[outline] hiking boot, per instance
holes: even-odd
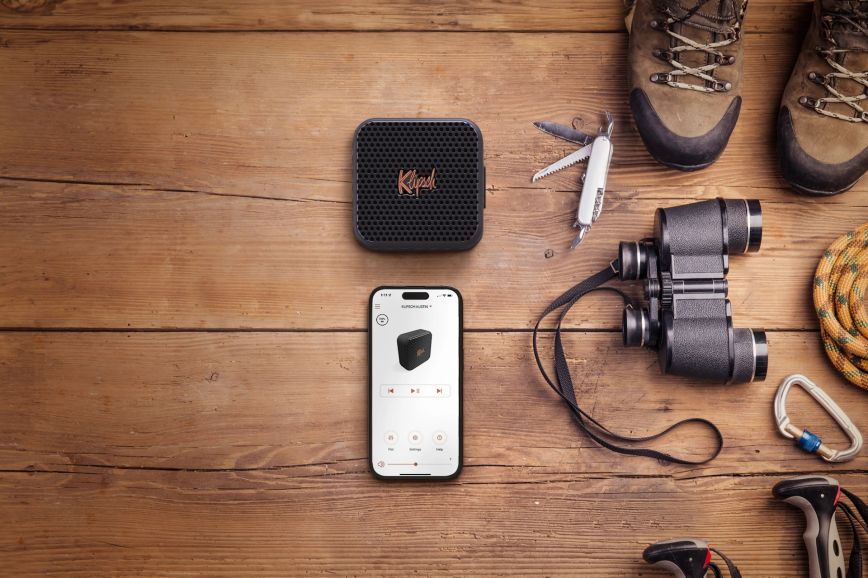
[[[743,56],[742,24],[747,4],[746,0],[636,0],[627,17],[627,28],[630,34],[630,104],[637,128],[648,150],[655,159],[665,165],[687,171],[701,169],[713,163],[723,152],[738,118],[741,104],[741,84]]]
[[[807,194],[826,195],[841,193],[853,186],[868,169],[868,73],[868,1],[848,0],[816,0],[813,20],[782,98],[777,130],[779,159],[783,176],[796,191]]]

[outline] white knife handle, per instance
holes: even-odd
[[[598,197],[601,197],[605,190],[608,172],[613,150],[611,142],[607,136],[599,136],[594,140],[584,181],[577,217],[577,225],[586,227],[590,226],[594,220],[595,207]]]

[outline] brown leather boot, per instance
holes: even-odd
[[[630,34],[630,104],[639,133],[652,156],[661,163],[685,171],[701,169],[713,163],[723,151],[735,125],[740,111],[743,52],[741,35],[747,0],[637,0],[627,18],[627,27]]]
[[[783,176],[796,191],[808,194],[827,195],[840,193],[852,187],[868,169],[868,54],[868,1],[848,0],[816,0],[813,20],[784,93],[778,120],[778,142],[779,158]]]

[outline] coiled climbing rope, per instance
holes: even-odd
[[[823,346],[832,363],[845,378],[861,388],[868,390],[868,303],[864,300],[868,289],[868,221],[858,228],[843,235],[825,250],[816,271],[813,293],[814,306],[819,319]]]

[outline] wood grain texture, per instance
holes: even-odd
[[[295,0],[279,3],[257,0],[228,1],[224,0],[179,4],[163,0],[145,0],[132,3],[101,0],[2,0],[0,4],[0,28],[143,30],[320,30],[507,31],[522,30],[545,31],[615,31],[624,29],[625,3],[620,0],[605,2],[590,2],[525,0],[517,2],[455,0],[451,1],[421,2],[402,0],[391,2],[355,2],[348,0],[314,3]],[[748,31],[788,31],[802,28],[811,4],[803,0],[752,0],[745,26]]]
[[[547,119],[566,123],[579,114],[593,131],[604,109],[615,114],[614,159],[608,187],[614,191],[688,187],[743,187],[786,191],[778,173],[773,129],[783,87],[790,73],[799,40],[793,35],[757,34],[747,36],[746,87],[740,121],[722,158],[707,170],[690,173],[670,170],[652,160],[633,125],[627,100],[626,38],[625,34],[401,33],[276,33],[16,32],[0,32],[0,101],[0,177],[130,184],[237,195],[346,201],[350,197],[352,131],[369,117],[467,117],[483,130],[489,190],[528,189],[531,174],[571,151],[567,144],[534,130],[532,120]],[[530,190],[577,191],[579,173],[574,168],[541,181]],[[868,183],[862,181],[849,195],[866,204]]]
[[[479,483],[473,470],[452,483],[381,484],[363,474],[337,475],[311,480],[291,480],[278,473],[183,472],[170,474],[136,470],[104,470],[74,473],[0,473],[0,492],[15,498],[4,510],[3,539],[4,569],[17,574],[107,575],[310,576],[387,576],[430,575],[647,577],[664,578],[670,575],[650,567],[641,560],[642,549],[660,537],[702,536],[736,559],[745,577],[799,576],[807,565],[800,533],[804,521],[801,512],[772,498],[770,488],[780,477],[714,478],[684,482],[668,479],[578,479],[535,483]],[[840,482],[865,494],[865,476],[842,475]]]
[[[274,470],[289,478],[367,472],[367,353],[365,333],[65,333],[0,334],[0,381],[6,402],[0,409],[3,469],[73,471],[78,467],[118,467],[138,469]],[[717,422],[728,442],[724,453],[709,465],[689,467],[664,466],[652,460],[625,458],[599,448],[577,430],[564,406],[543,382],[533,361],[529,333],[467,333],[465,353],[466,466],[489,482],[557,479],[561,476],[648,475],[687,479],[727,474],[770,474],[805,471],[868,470],[868,455],[839,466],[828,466],[795,448],[777,432],[771,419],[772,397],[783,376],[798,371],[810,375],[855,416],[864,416],[868,400],[856,389],[842,384],[826,361],[815,332],[772,333],[770,376],[765,382],[735,386],[708,385],[660,375],[653,352],[624,349],[617,333],[569,333],[566,343],[578,393],[583,406],[616,430],[640,436],[687,417],[704,416]],[[847,439],[807,396],[792,397],[792,413],[835,446]],[[705,430],[691,426],[666,440],[667,447],[695,458],[708,453],[713,441]],[[551,358],[548,335],[544,358]]]
[[[746,577],[803,576],[802,514],[771,499],[770,488],[781,478],[802,473],[830,473],[863,497],[868,495],[868,456],[834,467],[801,452],[775,430],[770,400],[783,376],[799,371],[816,380],[864,427],[868,399],[837,376],[821,351],[808,292],[817,258],[839,233],[868,219],[868,181],[842,196],[815,200],[793,195],[778,177],[774,147],[775,113],[810,11],[810,2],[752,0],[746,23],[746,87],[741,118],[723,158],[707,170],[686,175],[657,166],[641,143],[628,111],[622,2],[516,1],[270,3],[262,0],[176,4],[158,0],[0,0],[0,397],[0,574],[92,576],[481,575],[665,577],[640,561],[643,548],[655,540],[679,536],[705,537],[735,558]],[[654,209],[719,196],[762,199],[765,214],[763,247],[758,255],[733,260],[730,279],[736,326],[768,327],[772,359],[766,382],[717,387],[659,375],[653,352],[621,348],[618,306],[596,295],[572,314],[566,345],[581,404],[613,429],[640,436],[687,417],[708,416],[722,429],[727,447],[711,465],[684,467],[621,457],[599,448],[581,434],[534,367],[528,330],[545,303],[613,258],[619,240],[649,235]],[[384,283],[456,285],[465,296],[465,470],[449,483],[388,484],[368,473],[366,303],[371,288]],[[476,121],[484,133],[488,182],[485,237],[473,252],[436,255],[388,255],[364,251],[351,236],[350,138],[359,121],[376,116],[464,116]],[[568,170],[532,186],[529,176],[569,150],[531,127],[533,119],[567,122],[579,114],[592,129],[602,109],[616,114],[615,152],[605,212],[578,252],[569,252],[579,171]],[[835,447],[845,436],[805,394],[796,391],[790,412]],[[690,427],[663,441],[673,451],[698,458],[713,443],[706,432]]]
[[[603,268],[617,253],[618,242],[652,235],[654,209],[693,201],[693,197],[761,196],[765,202],[763,247],[759,253],[732,259],[730,291],[737,326],[800,330],[817,326],[809,295],[814,269],[821,253],[844,229],[854,227],[868,218],[868,203],[861,207],[857,197],[818,201],[793,197],[786,193],[746,189],[675,190],[685,197],[665,197],[614,190],[608,194],[606,210],[579,250],[569,251],[577,195],[544,189],[488,191],[485,238],[474,250],[462,253],[407,256],[366,251],[352,237],[349,186],[341,185],[343,201],[252,198],[128,187],[0,181],[0,246],[9,249],[0,267],[1,326],[12,327],[367,329],[367,298],[374,287],[384,284],[448,284],[460,289],[466,300],[465,326],[470,329],[531,328],[545,306],[574,283]],[[619,328],[621,320],[617,299],[591,296],[571,314],[571,324],[587,328]]]
[[[4,518],[0,533],[5,571],[15,575],[47,572],[80,575],[197,573],[211,575],[403,575],[422,574],[664,576],[641,563],[641,551],[651,541],[676,536],[704,536],[735,558],[746,576],[793,576],[805,565],[800,537],[801,513],[770,498],[770,487],[779,479],[798,472],[830,472],[858,494],[868,492],[867,457],[833,467],[800,452],[776,433],[769,419],[774,388],[783,374],[796,368],[812,375],[855,416],[865,416],[865,396],[838,380],[824,361],[815,334],[774,333],[774,359],[768,382],[735,387],[708,387],[660,377],[647,354],[621,355],[616,335],[571,333],[568,348],[585,405],[614,428],[638,433],[693,414],[712,416],[726,435],[727,449],[712,465],[689,468],[620,457],[596,447],[577,432],[564,408],[541,382],[531,364],[527,334],[470,333],[466,341],[466,467],[460,478],[450,483],[389,484],[375,481],[367,471],[365,335],[356,333],[37,333],[0,335],[0,391],[7,402],[0,406],[0,493]],[[817,407],[794,396],[790,407],[834,445],[842,439]],[[685,450],[690,442],[687,436],[669,440]]]

